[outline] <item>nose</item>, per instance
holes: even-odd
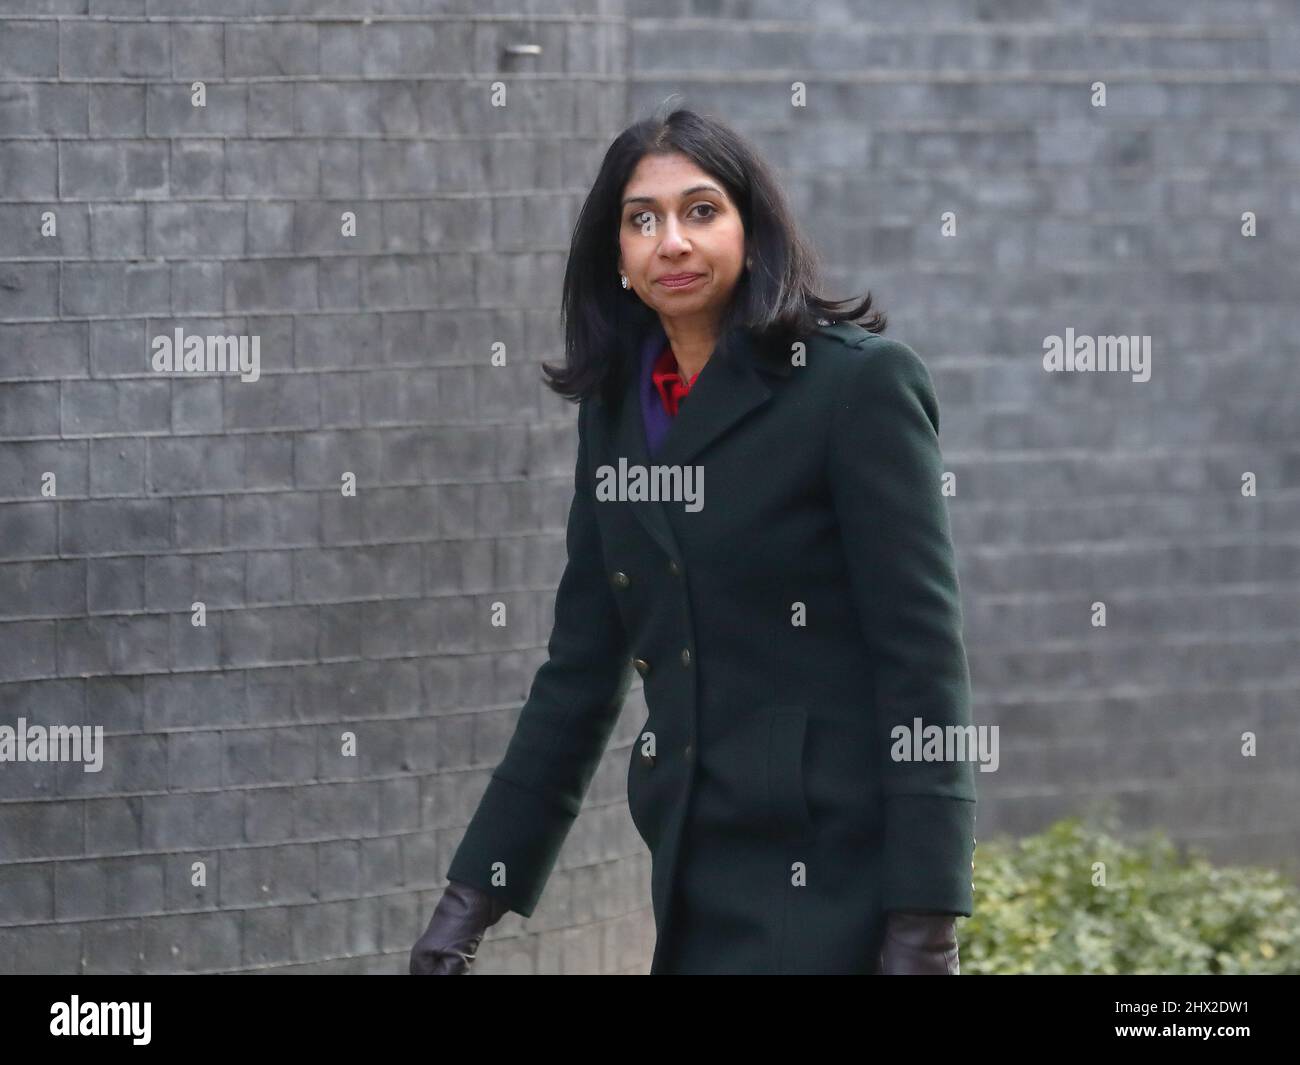
[[[660,248],[662,254],[674,256],[685,250],[689,250],[689,244],[683,235],[679,224],[675,216],[670,215],[665,223]]]

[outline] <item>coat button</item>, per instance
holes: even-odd
[[[620,571],[613,573],[612,582],[616,588],[627,588],[630,584],[630,579],[626,573]]]
[[[692,657],[689,648],[684,648],[681,652],[681,660],[684,667],[688,667],[691,665]]]
[[[692,744],[687,744],[684,750],[684,756],[688,761],[692,759],[694,754],[694,749]]]
[[[638,673],[643,677],[645,677],[649,671],[650,665],[646,660],[639,658],[634,660],[633,664]]]
[[[681,569],[675,559],[670,559],[668,566],[668,570],[672,576],[679,576],[681,572]]]

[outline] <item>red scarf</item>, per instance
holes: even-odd
[[[689,392],[699,375],[698,371],[689,381],[684,383],[671,346],[666,346],[658,358],[652,370],[652,379],[659,392],[665,411],[671,416],[676,416],[680,402]]]

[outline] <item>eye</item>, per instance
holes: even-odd
[[[703,202],[696,205],[692,210],[702,207],[707,209],[710,213],[701,217],[707,220],[718,213],[717,208],[712,204],[707,202]]]
[[[630,215],[628,221],[638,228],[644,226],[643,216],[652,214],[647,210],[641,210]]]

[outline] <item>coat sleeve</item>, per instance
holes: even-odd
[[[942,459],[938,441],[939,411],[930,376],[917,354],[902,342],[875,337],[866,341],[837,397],[831,423],[828,469],[855,602],[873,666],[870,693],[884,816],[883,909],[944,912],[971,916],[973,903],[971,883],[976,797],[970,743],[965,758],[948,761],[900,761],[891,757],[895,727],[905,726],[910,737],[918,717],[922,726],[962,726],[970,736],[970,679],[963,641],[959,588],[946,504],[941,493]]]
[[[578,418],[578,451],[573,498],[567,519],[567,560],[556,594],[547,661],[538,669],[501,763],[497,766],[451,862],[446,878],[474,886],[505,901],[510,909],[526,917],[533,913],[604,751],[630,685],[631,665],[623,624],[604,564],[588,467],[585,419],[588,401],[582,401]]]

